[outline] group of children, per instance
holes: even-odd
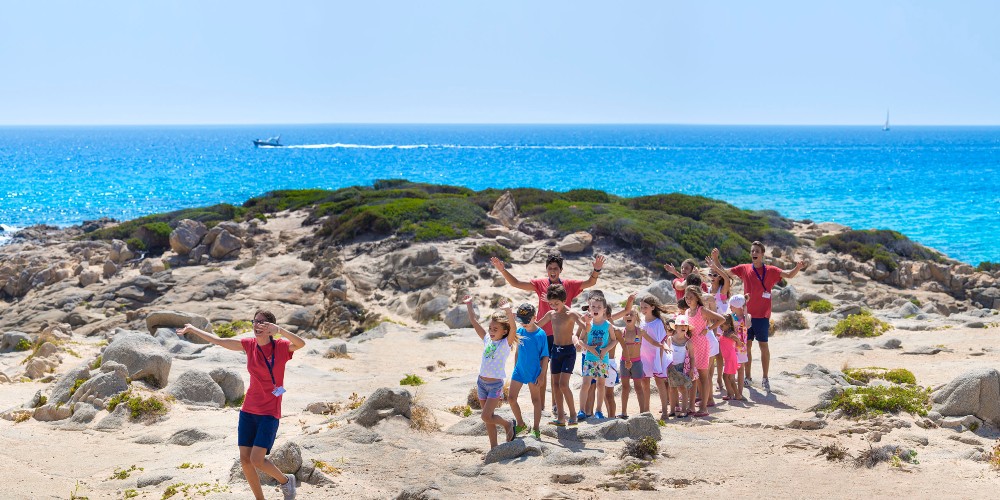
[[[605,419],[602,408],[608,409],[607,415],[627,420],[630,395],[634,387],[640,412],[650,412],[651,381],[657,385],[662,419],[708,416],[708,408],[715,406],[712,384],[713,370],[718,370],[717,384],[723,400],[743,401],[744,383],[747,372],[747,331],[751,320],[746,313],[746,299],[743,295],[729,296],[731,280],[724,270],[710,264],[711,283],[701,283],[693,261],[685,261],[678,273],[671,265],[665,268],[679,277],[674,283],[678,306],[665,306],[653,295],[643,296],[636,307],[637,293],[630,294],[622,310],[614,312],[601,290],[590,290],[581,311],[572,310],[563,283],[548,283],[544,297],[547,311],[536,317],[536,307],[526,302],[514,311],[509,303],[500,303],[500,312],[493,314],[486,329],[478,322],[470,296],[465,298],[469,317],[484,345],[477,389],[492,448],[498,444],[498,427],[504,427],[507,441],[528,430],[538,439],[545,400],[546,370],[551,371],[554,402],[552,426],[574,425],[587,418]],[[512,352],[515,357],[508,398],[515,418],[508,421],[494,414],[503,397],[506,361]],[[524,385],[529,387],[533,409],[532,427],[525,423],[517,398]],[[577,362],[580,353],[582,384],[576,400],[569,384]],[[621,381],[621,413],[616,414],[614,387]],[[550,324],[552,336],[541,328]]]

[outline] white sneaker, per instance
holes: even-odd
[[[744,381],[744,385],[747,387],[751,387],[753,384],[753,379],[750,377],[746,377]]]
[[[285,484],[279,485],[283,496],[284,500],[290,500],[295,498],[296,494],[295,477],[290,474],[285,474],[287,481]]]
[[[765,392],[770,393],[771,389],[769,384],[769,380],[767,378],[763,378],[765,379],[762,379],[762,388],[763,388]]]

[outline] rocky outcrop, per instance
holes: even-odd
[[[354,410],[347,415],[347,419],[365,427],[371,427],[383,419],[396,415],[410,418],[411,414],[412,396],[409,391],[399,388],[388,388],[382,387],[373,392],[358,409]]]
[[[208,319],[202,316],[185,312],[169,310],[161,310],[152,312],[147,315],[145,320],[147,329],[150,334],[155,334],[157,329],[162,328],[172,328],[176,329],[183,328],[184,325],[189,324],[197,328],[208,331],[211,331],[211,325]]]
[[[514,199],[512,195],[509,191],[505,191],[497,200],[491,210],[487,215],[488,219],[505,227],[510,228],[516,227],[517,223],[518,210]]]
[[[591,245],[593,241],[593,236],[587,232],[580,231],[566,236],[557,244],[557,249],[563,253],[579,253],[588,249]]]
[[[934,404],[933,409],[944,416],[962,417],[972,415],[992,424],[996,427],[1000,427],[1000,371],[993,369],[983,368],[969,371],[959,376],[943,387],[932,393],[931,398]]]
[[[229,368],[215,368],[208,373],[211,378],[222,390],[227,404],[242,400],[245,394],[245,388],[244,383],[239,372]],[[346,351],[346,343],[344,346]]]
[[[208,231],[206,226],[200,222],[188,219],[185,219],[178,222],[177,226],[171,233],[169,239],[171,250],[179,255],[186,256],[197,246]]]
[[[172,360],[165,348],[155,339],[149,335],[131,331],[118,330],[112,341],[103,352],[103,361],[114,361],[123,365],[128,369],[129,375],[133,380],[145,379],[151,382],[157,387],[164,387],[167,383]]]
[[[182,374],[172,383],[167,387],[166,392],[184,403],[217,407],[224,407],[227,399],[223,390],[208,373],[197,370],[190,370]]]

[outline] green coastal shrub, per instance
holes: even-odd
[[[22,338],[17,343],[14,347],[14,351],[26,351],[32,349],[33,345],[30,341]]]
[[[892,329],[892,325],[873,316],[870,311],[865,310],[858,314],[850,315],[836,324],[832,333],[837,337],[877,337]]]
[[[501,261],[509,262],[511,257],[510,251],[501,245],[493,244],[481,244],[476,247],[473,252],[474,261],[483,261],[488,260],[493,257],[498,257]]]
[[[813,313],[821,314],[828,313],[833,311],[833,305],[829,301],[824,299],[808,302],[808,310]]]
[[[126,241],[131,249],[149,251],[155,253],[159,253],[169,248],[169,236],[171,228],[175,227],[180,220],[187,219],[197,220],[208,225],[213,225],[223,221],[234,220],[243,220],[246,209],[227,204],[218,204],[213,206],[179,210],[160,214],[156,214],[142,217],[113,226],[97,230],[82,236],[81,239],[109,241],[115,239]]]
[[[930,409],[930,388],[922,388],[915,386],[877,386],[869,387],[851,387],[831,400],[830,411],[841,409],[846,416],[857,419],[887,413],[898,413],[902,410],[914,415],[925,416]]]
[[[110,398],[106,404],[108,411],[114,411],[120,403],[124,405],[129,409],[129,415],[132,420],[136,420],[142,418],[150,418],[166,414],[168,410],[166,404],[155,396],[144,397],[132,394],[131,390],[127,390],[116,395]]]
[[[416,386],[423,385],[425,382],[418,376],[414,374],[408,374],[400,381],[400,385]]]
[[[895,231],[887,230],[849,230],[838,234],[823,236],[816,240],[817,249],[822,252],[835,251],[841,253],[848,253],[860,261],[870,261],[883,266],[891,272],[898,267],[898,261],[902,259],[925,261],[942,262],[945,258],[940,254],[910,240],[905,236]]]
[[[900,368],[890,370],[885,368],[877,367],[869,367],[865,368],[849,368],[842,371],[848,378],[856,380],[860,382],[866,383],[873,379],[881,379],[900,384],[916,384],[916,379],[913,373],[906,369]]]
[[[243,333],[250,331],[252,328],[251,322],[246,320],[238,320],[227,323],[221,323],[213,327],[214,333],[221,338],[231,338]]]
[[[993,272],[1000,271],[1000,262],[982,261],[984,262],[980,262],[976,268],[977,271],[982,272]]]

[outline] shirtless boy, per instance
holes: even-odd
[[[568,310],[566,306],[566,290],[562,285],[552,284],[547,288],[546,299],[552,309],[539,318],[536,323],[540,327],[551,322],[553,334],[553,346],[550,352],[550,365],[553,378],[553,393],[556,397],[557,416],[551,423],[557,426],[576,425],[577,421],[573,395],[569,385],[569,381],[576,362],[576,349],[574,343],[574,330],[581,321],[581,316]],[[567,414],[572,416],[567,422]]]

